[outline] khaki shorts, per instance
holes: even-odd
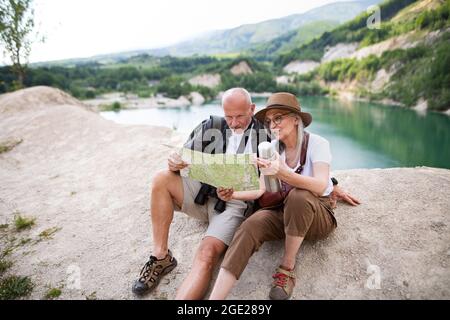
[[[194,201],[200,189],[201,183],[192,179],[181,177],[183,186],[184,194],[183,202],[181,208],[175,204],[175,210],[183,212],[192,217],[204,221],[208,221],[209,223],[205,236],[210,236],[218,239],[225,243],[227,246],[230,244],[236,230],[245,219],[244,215],[247,208],[246,202],[237,200],[232,200],[227,202],[225,211],[219,213],[213,209],[217,202],[218,198],[209,197],[205,205],[197,205]]]

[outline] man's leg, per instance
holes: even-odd
[[[151,197],[151,212],[153,235],[153,254],[144,266],[141,271],[138,279],[133,283],[132,290],[135,294],[141,295],[153,289],[158,283],[163,275],[167,274],[176,267],[177,262],[168,249],[168,237],[170,225],[173,218],[174,202],[181,207],[184,192],[181,177],[167,169],[156,174],[153,179],[153,185]]]
[[[205,295],[211,280],[213,271],[221,256],[225,251],[227,247],[222,241],[214,237],[206,236],[201,242],[199,247],[195,255],[191,270],[183,282],[176,295],[176,299],[183,299],[196,300],[204,298]]]
[[[159,259],[164,258],[168,252],[168,238],[170,225],[173,219],[174,211],[174,201],[180,208],[183,201],[183,191],[182,178],[177,174],[169,170],[158,172],[153,179],[153,183],[151,195],[151,213],[153,236],[153,250],[152,254]]]

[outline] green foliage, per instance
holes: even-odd
[[[450,1],[446,0],[443,5],[434,10],[428,10],[423,12],[419,14],[415,20],[415,27],[419,29],[429,29],[433,30],[440,29],[445,27],[450,26]]]
[[[45,240],[52,239],[54,234],[60,230],[62,229],[59,227],[52,227],[42,231],[39,235],[39,237],[42,239],[47,239]]]
[[[62,290],[58,288],[52,288],[48,290],[45,296],[45,299],[55,299],[59,297],[62,293]]]
[[[31,228],[35,223],[35,218],[32,218],[22,217],[20,214],[16,213],[14,219],[14,224],[17,231],[20,231]]]
[[[26,68],[25,68],[31,49],[32,40],[31,36],[34,26],[34,12],[32,8],[32,0],[0,0],[0,43],[4,48],[12,63],[12,70],[17,77],[17,84],[13,87],[18,88],[22,87],[24,81]]]
[[[327,94],[328,92],[326,89],[322,88],[318,82],[314,81],[309,81],[307,82],[303,81],[299,81],[292,84],[282,84],[284,85],[279,84],[277,87],[277,91],[289,92],[297,96],[314,96]]]
[[[450,105],[450,67],[450,35],[448,34],[430,47],[422,45],[404,50],[400,49],[384,52],[380,58],[372,55],[360,60],[352,59],[339,59],[321,65],[315,73],[316,76],[327,81],[343,81],[355,79],[361,81],[372,80],[376,72],[382,68],[389,71],[393,68],[397,71],[391,78],[391,83],[387,87],[384,92],[371,98],[378,99],[387,97],[411,107],[422,97],[428,101],[428,107],[433,110],[446,110]],[[359,92],[364,95],[372,95],[368,92]]]
[[[357,79],[358,80],[368,80],[372,78],[374,74],[380,67],[380,61],[375,55],[371,55],[361,60],[351,59],[342,59],[334,60],[330,62],[323,64],[318,68],[317,73],[321,78],[327,81],[341,81]]]
[[[14,276],[10,276],[5,278],[0,281],[0,300],[11,300],[26,296],[30,294],[33,289],[34,285],[29,277]]]
[[[120,102],[115,101],[115,102],[109,105],[101,105],[100,108],[101,111],[116,111],[116,112],[122,109],[122,104],[121,106]]]
[[[217,96],[218,92],[218,90],[211,88],[199,85],[197,86],[192,86],[192,90],[195,91],[199,92],[205,99],[207,101],[212,100]]]
[[[5,260],[2,258],[0,258],[0,275],[1,275],[6,271],[12,266],[12,262]]]
[[[381,29],[371,29],[367,28],[367,20],[372,13],[364,12],[352,20],[342,25],[331,31],[324,32],[320,37],[315,39],[310,42],[288,52],[279,55],[274,61],[275,65],[283,66],[294,60],[309,60],[320,61],[327,46],[333,46],[339,43],[361,42],[361,46],[372,44],[385,39],[393,33],[391,23],[382,23]],[[387,21],[405,7],[417,0],[391,0],[385,2],[380,5],[380,9],[382,13],[382,20]]]
[[[268,42],[260,43],[255,45],[248,50],[248,53],[256,59],[260,61],[271,60],[277,55],[281,53],[286,52],[309,42],[315,38],[318,37],[326,31],[329,31],[336,27],[339,23],[336,21],[321,20],[323,21],[316,21],[303,25],[299,28],[282,35]]]
[[[392,83],[386,90],[386,94],[393,99],[404,103],[409,106],[415,105],[420,97],[425,98],[428,102],[428,107],[433,110],[446,110],[450,105],[450,75],[448,71],[450,68],[450,35],[446,35],[431,47],[427,47],[423,46],[411,49],[398,51],[394,53],[383,55],[381,58],[387,60],[386,63],[393,65],[396,61],[400,68],[392,78]]]
[[[8,139],[4,141],[0,141],[0,154],[3,153],[7,152],[13,149],[14,147],[23,142],[23,139]]]
[[[223,91],[232,87],[241,87],[245,88],[250,91],[255,92],[272,92],[276,91],[276,82],[272,74],[268,72],[256,72],[252,74],[243,75],[237,76],[232,75],[232,74],[228,72],[223,74],[222,75],[222,82],[220,87]]]
[[[188,95],[192,90],[192,85],[179,76],[170,76],[165,78],[158,84],[157,89],[158,92],[163,93],[170,98],[174,98],[175,99],[183,95]]]

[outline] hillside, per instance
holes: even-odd
[[[23,140],[11,150],[0,154],[0,240],[2,267],[12,264],[0,277],[15,275],[28,276],[35,286],[28,298],[43,299],[50,288],[61,288],[59,299],[133,299],[130,288],[150,252],[152,244],[150,232],[149,197],[153,174],[166,166],[167,148],[163,144],[180,144],[180,138],[167,128],[121,125],[105,120],[97,114],[86,110],[80,102],[53,88],[35,87],[0,96],[0,142],[13,137]],[[338,228],[327,240],[305,244],[298,255],[297,282],[292,299],[450,299],[450,229],[449,203],[450,170],[421,167],[406,168],[337,171],[333,173],[345,188],[362,200],[362,206],[352,207],[340,204],[336,210]],[[173,299],[177,288],[188,272],[194,250],[198,246],[206,225],[177,212],[171,228],[170,247],[178,260],[177,268],[164,278],[157,290],[143,299]],[[235,299],[266,299],[275,262],[282,252],[282,242],[265,243],[252,258],[239,283],[230,296]],[[16,215],[35,219],[34,226],[18,232],[13,222]],[[372,281],[379,276],[380,283]]]
[[[319,68],[296,79],[301,82],[314,80],[319,82],[333,94],[349,94],[355,97],[362,97],[380,101],[386,98],[407,106],[414,106],[424,101],[426,109],[445,111],[450,108],[450,76],[445,70],[450,70],[450,34],[450,0],[393,0],[382,3],[381,10],[383,19],[379,28],[370,29],[365,26],[369,15],[365,13],[314,40],[309,43],[282,54],[275,60],[275,64],[281,67],[293,62],[312,61],[322,62]]]
[[[270,41],[291,31],[304,32],[308,34],[304,37],[300,35],[297,37],[289,37],[289,41],[290,45],[298,45],[319,35],[331,24],[336,25],[352,19],[361,12],[371,5],[379,2],[381,0],[361,0],[359,1],[339,2],[333,3],[318,7],[301,14],[294,14],[286,17],[264,21],[259,23],[243,25],[236,28],[211,32],[208,36],[201,37],[165,48],[165,54],[180,56],[186,56],[196,54],[212,54],[242,51],[255,45]],[[315,28],[311,28],[314,22],[319,23],[324,23],[326,27]],[[151,51],[148,53],[153,54],[158,53]]]

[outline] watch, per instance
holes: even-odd
[[[331,180],[333,184],[333,186],[339,185],[338,184],[338,182],[336,178],[332,177],[331,176]]]

